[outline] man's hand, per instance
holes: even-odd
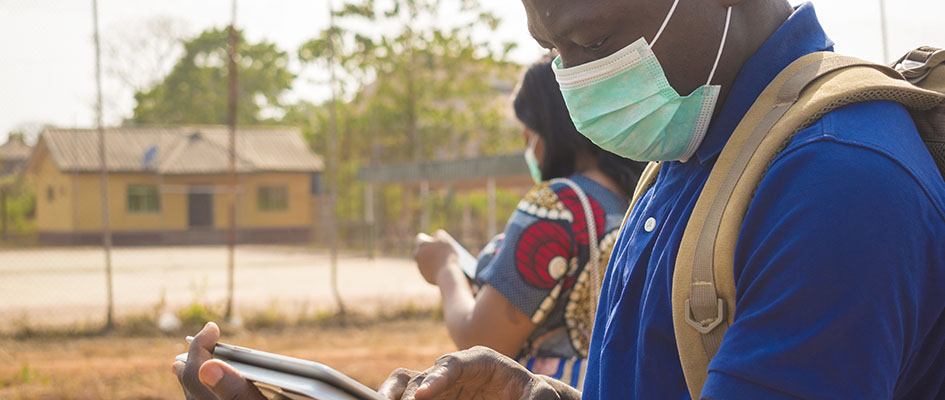
[[[438,230],[433,237],[423,234],[418,234],[416,239],[417,243],[414,258],[422,275],[427,282],[436,285],[438,284],[438,278],[440,273],[443,269],[448,268],[450,263],[458,265],[458,257],[456,251],[452,246],[449,234],[442,230]]]
[[[220,336],[219,326],[210,321],[195,337],[189,348],[187,364],[177,361],[173,364],[174,371],[178,378],[188,400],[214,400],[218,399],[237,400],[266,399],[252,383],[243,378],[233,367],[219,360],[212,359],[212,351]]]
[[[561,387],[557,388],[545,378],[534,375],[513,360],[485,347],[479,346],[467,350],[449,354],[439,358],[432,367],[422,372],[399,369],[394,371],[382,385],[378,392],[392,400],[477,399],[579,399],[580,395],[576,390]]]

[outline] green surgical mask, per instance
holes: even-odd
[[[723,50],[731,17],[731,7],[729,7],[721,45],[707,83],[688,96],[682,97],[670,86],[658,61],[651,49],[665,28],[678,4],[676,0],[651,45],[641,38],[619,51],[605,58],[571,68],[563,68],[560,56],[554,60],[553,68],[567,107],[576,128],[598,146],[617,155],[639,161],[687,161],[695,152],[707,131],[720,91],[720,86],[711,84]]]
[[[531,176],[536,184],[540,183],[542,180],[542,175],[539,163],[536,156],[535,157],[534,148],[537,143],[537,138],[529,141],[528,145],[524,153],[524,157],[529,170]]]

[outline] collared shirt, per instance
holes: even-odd
[[[702,397],[722,399],[832,398],[945,398],[945,183],[920,139],[906,109],[888,102],[868,102],[843,107],[824,116],[819,122],[797,134],[769,168],[756,193],[740,231],[735,257],[736,302],[734,320],[710,366]],[[833,49],[810,4],[802,5],[742,68],[695,157],[686,163],[665,163],[654,186],[639,200],[618,239],[603,286],[592,340],[584,392],[584,399],[689,399],[675,343],[671,306],[671,288],[677,250],[693,207],[725,142],[762,90],[785,67],[805,54]]]

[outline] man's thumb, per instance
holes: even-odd
[[[252,383],[245,379],[231,366],[219,360],[209,360],[200,367],[198,375],[201,382],[213,392],[219,399],[226,400],[264,400],[265,398]]]

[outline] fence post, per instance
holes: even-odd
[[[486,240],[487,242],[498,233],[496,223],[496,185],[495,178],[491,176],[487,180],[487,219],[488,217],[487,230],[488,234]]]
[[[376,245],[375,235],[376,230],[375,226],[374,193],[374,183],[368,183],[365,188],[365,219],[367,227],[367,238],[368,256],[371,260],[375,259]]]
[[[0,221],[2,221],[2,238],[5,242],[8,237],[8,224],[7,201],[7,189],[3,187],[0,191]]]
[[[97,101],[96,107],[97,111],[97,125],[99,142],[100,170],[100,192],[101,200],[103,243],[105,259],[107,302],[106,330],[114,328],[114,307],[111,253],[112,239],[109,217],[108,177],[105,134],[103,118],[103,105],[101,71],[100,41],[98,25],[98,15],[97,0],[92,1],[93,12],[94,38],[96,57],[95,69],[96,75]]]

